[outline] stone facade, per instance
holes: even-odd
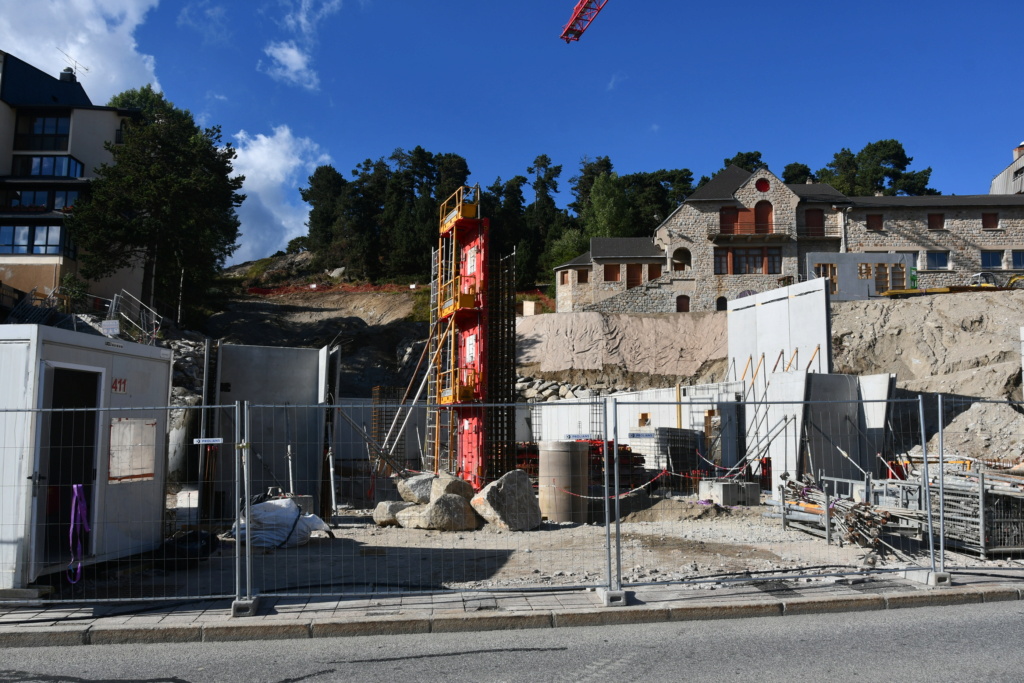
[[[976,272],[989,271],[1007,275],[1024,272],[1024,195],[992,195],[897,197],[846,197],[827,185],[787,185],[765,168],[750,174],[734,167],[724,172],[723,180],[705,191],[698,190],[657,228],[653,242],[664,254],[661,277],[649,278],[646,264],[642,285],[626,290],[625,281],[605,283],[602,264],[596,259],[578,259],[562,268],[571,268],[565,285],[558,285],[557,310],[644,313],[724,310],[728,301],[753,292],[760,292],[816,276],[807,270],[807,254],[815,252],[875,252],[914,255],[919,288],[966,285]],[[579,271],[585,270],[587,283],[578,283]]]
[[[673,267],[677,268],[686,261],[678,256],[688,257],[690,263],[683,272],[692,272],[694,291],[690,303],[690,311],[721,310],[723,301],[732,300],[749,291],[760,292],[800,278],[804,253],[811,251],[839,251],[842,215],[829,204],[802,205],[799,197],[770,171],[762,169],[755,173],[735,192],[733,201],[687,201],[657,229],[655,240],[673,260]],[[761,268],[776,271],[757,274],[715,273],[715,253],[718,248],[719,254],[757,248],[778,250],[779,268]],[[771,216],[766,228],[768,232],[738,235],[723,232],[722,209],[728,207],[754,212],[761,202],[769,202],[771,209]],[[806,215],[808,208],[822,210],[824,224],[821,237],[806,236]]]
[[[1024,200],[1017,206],[997,206],[990,203],[982,206],[957,206],[954,202],[961,198],[951,196],[946,198],[949,204],[920,207],[881,206],[852,209],[847,227],[850,251],[902,253],[915,251],[919,288],[965,285],[975,273],[982,271],[1011,274],[1024,272]],[[882,230],[867,228],[867,218],[869,214],[882,216]],[[998,252],[998,267],[988,264],[983,265],[982,252]],[[928,259],[930,254],[945,254],[946,268],[937,268]],[[942,229],[929,229],[929,214],[943,215]],[[995,228],[985,229],[983,214],[996,215]]]

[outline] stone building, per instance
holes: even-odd
[[[632,239],[621,249],[612,243],[626,240],[602,240],[600,254],[625,254],[618,260],[646,276],[606,283],[605,266],[612,258],[597,259],[593,241],[592,251],[556,268],[557,311],[598,310],[609,312],[676,312],[726,310],[727,301],[820,275],[806,257],[812,253],[873,252],[909,256],[903,260],[916,265],[919,287],[965,284],[978,271],[1024,272],[1024,195],[996,195],[888,197],[848,197],[826,184],[786,184],[765,168],[752,173],[732,165],[697,190],[657,228],[652,240]]]

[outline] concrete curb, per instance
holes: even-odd
[[[426,617],[411,617],[407,618],[396,616],[394,617],[366,617],[343,621],[330,619],[314,620],[311,624],[311,637],[387,636],[392,635],[430,633],[431,628],[431,619]]]
[[[203,638],[203,630],[200,624],[190,625],[156,625],[148,627],[142,626],[118,625],[94,625],[85,633],[88,644],[100,645],[113,644],[144,644],[167,643],[201,642]]]
[[[885,596],[887,609],[896,609],[909,607],[946,606],[962,604],[983,603],[983,596],[976,588],[960,587],[938,590],[924,590],[912,593],[889,594]]]
[[[622,607],[613,608],[597,608],[569,611],[557,611],[552,614],[552,625],[556,628],[584,626],[598,626],[664,622],[669,620],[669,608]]]
[[[779,601],[759,601],[743,603],[741,602],[720,601],[676,607],[670,609],[670,621],[682,621],[720,619],[728,619],[775,616],[783,616],[783,603]]]
[[[311,622],[305,621],[298,622],[278,620],[268,621],[259,622],[225,623],[203,625],[203,642],[220,642],[250,640],[269,640],[309,638]]]
[[[87,644],[86,636],[90,626],[74,624],[65,626],[50,627],[6,628],[0,631],[0,647],[36,647],[82,645]]]
[[[816,614],[882,610],[886,609],[886,602],[884,597],[880,595],[854,595],[849,596],[818,598],[795,598],[785,600],[783,604],[784,615]]]
[[[84,645],[207,642],[399,635],[417,633],[449,633],[474,631],[578,627],[798,615],[820,613],[835,613],[1024,600],[1024,588],[1006,584],[977,586],[963,585],[950,588],[903,591],[897,593],[806,597],[778,600],[718,600],[668,607],[636,606],[547,611],[491,612],[426,616],[406,615],[328,619],[288,620],[251,617],[238,620],[183,624],[98,624],[69,623],[64,625],[31,627],[0,626],[0,648]]]
[[[498,630],[511,630],[545,628],[551,628],[553,623],[553,615],[548,612],[495,612],[490,613],[436,617],[430,620],[430,633],[437,633]]]

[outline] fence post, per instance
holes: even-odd
[[[979,533],[980,555],[981,559],[987,559],[986,540],[985,509],[985,488],[984,465],[979,462]]]
[[[251,423],[250,416],[251,406],[247,400],[244,405],[244,437],[245,447],[243,451],[243,470],[245,495],[244,501],[246,520],[246,593],[247,599],[251,604],[254,600],[252,576],[252,559],[251,526],[248,522],[251,518],[251,501],[252,497],[251,484],[251,472],[250,455],[252,451],[251,442]]]
[[[940,393],[938,397],[938,433],[939,455],[939,489],[938,493],[939,501],[939,572],[945,572],[945,523],[944,513],[945,509],[944,492],[944,465],[945,461],[944,440],[944,396]]]
[[[619,495],[620,484],[619,459],[617,432],[618,425],[617,420],[617,399],[611,398],[612,426],[611,440],[613,453],[612,458],[614,465],[615,532],[616,550],[615,554],[616,564],[616,572],[615,577],[616,591],[622,591],[621,581],[622,573],[621,550],[621,507]]]
[[[235,405],[234,426],[234,454],[235,490],[235,525],[234,529],[236,573],[235,579],[236,587],[235,603],[242,601],[242,540],[240,536],[242,513],[242,476],[241,463],[243,446],[240,407],[240,403],[236,401]]]
[[[604,412],[603,423],[606,431],[601,435],[602,441],[604,480],[604,505],[605,511],[607,572],[609,579],[607,588],[599,590],[605,606],[624,606],[626,602],[621,583],[621,549],[619,519],[619,502],[616,494],[615,518],[615,548],[616,570],[613,574],[611,547],[611,507],[609,495],[610,485],[609,464],[614,462],[616,469],[614,477],[616,492],[618,487],[617,454],[613,456],[608,453],[608,441],[616,448],[616,400],[611,398],[612,418],[610,424],[607,416],[608,399],[601,401]],[[590,460],[588,456],[588,473]],[[612,436],[611,441],[606,437]]]
[[[930,494],[930,485],[928,471],[928,457],[924,406],[923,396],[919,395],[918,400],[920,432],[923,457],[922,468],[923,491],[927,514],[927,526],[931,571],[936,572],[935,560],[932,505]]]
[[[232,617],[255,616],[257,608],[257,598],[253,597],[252,582],[252,570],[251,531],[249,522],[251,518],[250,502],[251,496],[250,492],[249,459],[246,454],[250,450],[249,437],[249,405],[247,401],[243,412],[241,402],[236,402],[235,407],[235,533],[236,555],[236,597],[232,605],[231,611]],[[242,536],[239,531],[243,514],[246,521],[244,538],[245,550],[245,592],[244,597],[241,587],[243,581],[242,568],[242,552],[240,546]]]

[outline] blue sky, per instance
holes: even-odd
[[[54,75],[69,64],[61,50],[82,64],[78,77],[95,103],[104,104],[112,94],[151,83],[205,125],[218,125],[239,151],[235,169],[246,176],[240,245],[231,262],[263,258],[304,232],[307,213],[298,192],[318,164],[329,163],[346,175],[363,159],[386,156],[398,147],[462,154],[480,185],[524,173],[537,155],[546,154],[563,167],[561,204],[569,202],[568,183],[583,156],[608,155],[619,173],[684,167],[708,176],[737,151],[759,150],[775,173],[794,160],[819,169],[843,146],[858,151],[865,143],[890,137],[900,140],[914,160],[912,170],[933,167],[932,186],[946,194],[986,194],[991,178],[1012,161],[1011,149],[1024,138],[1020,26],[1024,8],[1019,2],[809,2],[611,0],[580,42],[567,45],[557,38],[576,0],[208,0],[0,0],[0,48]]]

